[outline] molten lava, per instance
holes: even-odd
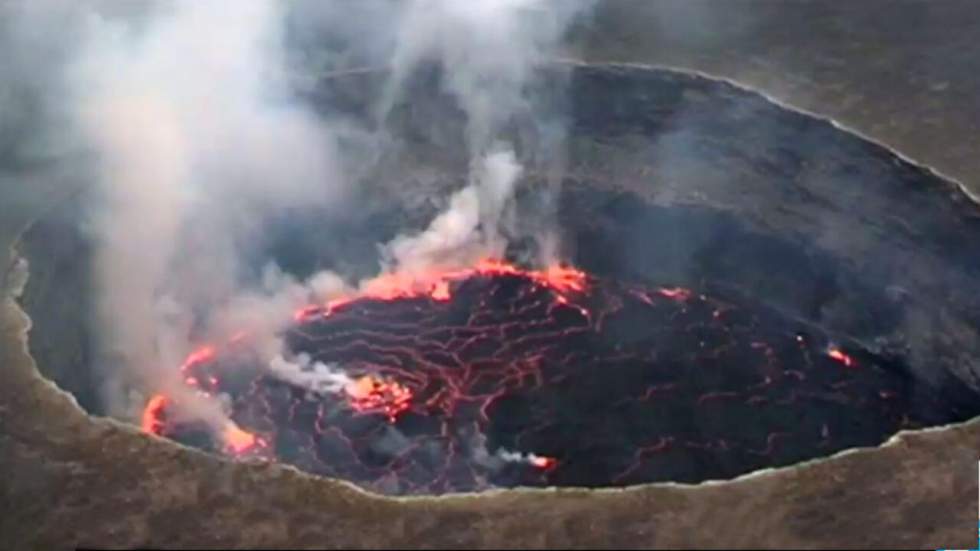
[[[381,412],[393,422],[398,414],[408,409],[413,395],[409,389],[393,381],[382,380],[372,376],[366,375],[347,385],[344,389],[349,398],[350,407],[360,413]]]
[[[587,277],[584,272],[566,266],[554,265],[542,270],[527,270],[505,261],[494,259],[483,259],[470,268],[440,271],[436,270],[420,273],[399,272],[382,274],[363,283],[357,294],[332,300],[322,307],[315,305],[305,307],[297,311],[294,317],[299,323],[321,313],[329,315],[338,309],[360,299],[371,299],[388,301],[426,296],[438,301],[447,301],[451,299],[451,283],[475,277],[517,276],[525,278],[553,291],[559,296],[566,293],[581,292],[586,291]]]
[[[832,346],[828,348],[827,354],[833,359],[841,363],[846,367],[855,367],[856,363],[852,357],[842,351],[838,348]]]
[[[163,414],[168,401],[165,395],[158,394],[151,397],[144,409],[141,422],[141,428],[144,432],[157,435],[161,434],[164,425]]]
[[[310,358],[308,367],[297,367],[297,378],[285,378],[261,364],[246,346],[201,347],[182,366],[187,384],[205,394],[227,396],[234,422],[217,438],[234,455],[254,449],[311,472],[347,479],[384,494],[439,493],[518,485],[601,486],[668,480],[691,482],[735,476],[758,468],[787,464],[853,446],[877,444],[898,430],[933,422],[926,412],[940,398],[911,393],[905,371],[866,351],[839,348],[816,328],[799,326],[776,311],[736,296],[716,298],[681,287],[648,287],[594,277],[567,266],[529,271],[504,262],[485,260],[468,269],[421,275],[385,275],[364,284],[356,294],[298,311],[295,326],[283,334],[287,351]],[[197,437],[192,426],[167,417],[168,399],[159,395],[146,404],[143,429],[187,442]],[[831,369],[838,364],[857,366],[856,354],[875,369]],[[319,374],[312,366],[332,366]],[[315,385],[318,376],[330,385]]]
[[[238,454],[243,453],[256,446],[259,442],[255,435],[243,430],[230,421],[225,427],[222,434],[227,449],[234,453]]]
[[[181,371],[186,371],[196,365],[213,360],[216,353],[214,346],[203,346],[188,355],[181,367]]]
[[[433,288],[430,295],[434,300],[443,301],[448,301],[451,297],[449,285],[449,281],[439,281]]]

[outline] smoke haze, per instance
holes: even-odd
[[[148,393],[162,391],[220,432],[229,422],[219,400],[186,391],[177,368],[198,341],[246,332],[273,375],[308,386],[340,384],[339,371],[298,358],[286,361],[279,335],[298,307],[356,293],[373,281],[352,281],[342,273],[320,272],[302,282],[270,263],[256,282],[244,257],[265,223],[299,209],[316,209],[327,214],[341,208],[353,189],[352,160],[342,157],[338,143],[348,137],[384,146],[370,130],[316,113],[293,92],[295,79],[365,63],[390,67],[389,77],[374,113],[382,126],[410,76],[424,65],[439,65],[444,87],[465,113],[470,172],[464,186],[450,195],[445,209],[422,231],[407,231],[379,247],[379,274],[422,279],[432,269],[462,267],[486,256],[503,256],[514,226],[513,198],[525,169],[503,130],[514,117],[530,116],[529,89],[539,66],[556,52],[564,30],[592,1],[564,2],[557,6],[537,0],[491,0],[480,2],[445,0],[338,2],[243,0],[234,4],[183,0],[126,7],[96,2],[69,5],[44,2],[8,9],[26,32],[8,34],[8,47],[34,52],[47,69],[31,74],[32,66],[3,67],[6,74],[24,74],[13,93],[25,97],[42,90],[51,95],[35,98],[44,127],[59,125],[59,139],[93,155],[96,199],[87,226],[96,243],[95,268],[99,348],[97,371],[103,379],[106,408],[113,415],[132,418]],[[4,128],[23,126],[39,118],[3,113]],[[61,42],[46,32],[64,26]],[[309,46],[320,41],[333,45],[325,50]]]
[[[247,0],[229,10],[217,3],[184,1],[162,6],[142,28],[92,16],[84,44],[72,68],[77,127],[99,157],[99,183],[103,201],[92,217],[97,240],[96,279],[100,288],[99,314],[104,326],[103,355],[109,381],[117,382],[117,372],[143,386],[181,387],[174,368],[188,352],[197,326],[212,317],[226,318],[222,310],[228,304],[241,311],[239,246],[264,218],[291,207],[329,204],[340,199],[345,183],[336,159],[332,132],[323,122],[289,96],[281,41],[279,3]],[[285,283],[280,286],[286,295],[274,302],[286,304],[297,291]],[[274,304],[263,302],[261,314],[273,319]],[[127,404],[110,404],[110,411],[118,411]]]

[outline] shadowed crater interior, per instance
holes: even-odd
[[[168,417],[166,399],[150,400],[143,427],[193,446],[257,460],[277,460],[389,494],[429,494],[519,486],[616,486],[659,481],[701,482],[829,455],[847,448],[878,445],[898,431],[967,420],[979,413],[980,222],[976,206],[956,186],[868,141],[728,84],[680,73],[613,66],[559,66],[531,96],[539,121],[514,121],[512,139],[525,166],[517,208],[532,234],[539,213],[553,205],[568,265],[538,271],[521,262],[532,244],[513,241],[506,259],[447,274],[427,293],[355,299],[303,309],[284,336],[289,349],[324,383],[320,389],[268,373],[242,338],[204,344],[181,366],[187,385],[227,397],[234,421],[256,439],[230,450],[200,426]],[[303,211],[269,223],[260,242],[251,244],[255,273],[270,259],[300,278],[325,267],[360,276],[377,271],[377,247],[408,227],[423,228],[441,205],[429,200],[464,182],[467,163],[460,112],[440,89],[435,70],[416,80],[388,122],[384,150],[362,168],[363,191],[340,216]],[[30,343],[41,370],[94,414],[106,414],[96,357],[91,280],[92,245],[85,232],[85,212],[73,201],[32,226],[21,245],[32,271],[23,302],[34,323]],[[311,103],[355,118],[365,116],[379,85],[379,74],[367,72],[324,80],[304,93]],[[563,171],[546,170],[560,153]],[[554,141],[560,148],[529,147]]]

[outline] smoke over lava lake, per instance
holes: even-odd
[[[547,109],[570,113],[567,159],[555,212],[569,247],[568,262],[537,271],[521,261],[529,244],[513,242],[504,259],[486,259],[467,270],[438,274],[424,290],[368,294],[302,309],[285,333],[287,372],[257,361],[246,334],[223,342],[206,342],[180,367],[186,386],[226,400],[237,429],[220,435],[167,414],[172,398],[145,396],[144,429],[181,442],[236,458],[280,461],[388,494],[432,494],[521,486],[617,486],[660,481],[701,482],[822,457],[848,448],[878,445],[898,431],[963,421],[980,414],[979,385],[980,216],[959,188],[827,122],[793,112],[731,85],[675,72],[612,66],[568,66],[556,71],[568,92],[534,99]],[[376,244],[387,242],[406,226],[423,226],[439,207],[416,199],[458,184],[465,169],[459,114],[428,76],[393,110],[391,150],[366,170],[363,178],[386,183],[385,193],[365,194],[348,215],[327,219],[312,211],[272,224],[255,247],[256,267],[270,258],[299,277],[323,267],[371,274]],[[30,343],[43,371],[93,413],[102,414],[83,275],[90,261],[77,210],[67,206],[35,225],[23,242],[33,272],[23,301],[35,324]],[[324,81],[308,92],[310,101],[363,114],[379,78],[368,72]],[[518,208],[534,212],[537,190],[550,182],[529,157]],[[54,315],[68,297],[81,297],[66,315]],[[518,124],[514,142],[536,139]]]

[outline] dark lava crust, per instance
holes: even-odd
[[[979,412],[974,402],[958,404],[919,383],[901,360],[838,346],[817,329],[784,317],[778,312],[736,297],[709,296],[679,288],[648,288],[589,278],[583,291],[560,295],[522,275],[495,275],[454,282],[451,298],[360,299],[328,313],[313,311],[287,335],[288,348],[353,376],[401,386],[412,398],[396,402],[379,388],[375,407],[365,410],[351,409],[343,392],[315,391],[269,376],[240,343],[232,344],[213,361],[196,362],[186,372],[204,392],[229,394],[235,422],[264,439],[265,445],[248,453],[280,460],[312,472],[348,480],[375,491],[392,494],[437,494],[513,486],[618,486],[657,481],[696,482],[734,477],[760,468],[786,465],[853,447],[876,445],[899,430],[963,420]],[[164,434],[192,445],[212,446],[202,429],[165,422]]]

